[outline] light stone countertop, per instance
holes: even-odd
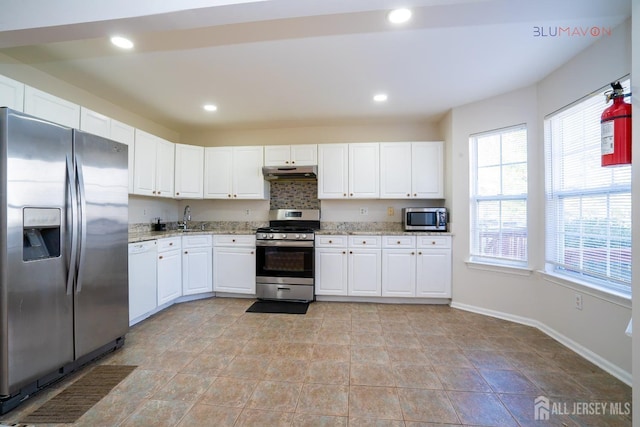
[[[154,240],[171,237],[176,237],[186,235],[220,235],[224,234],[243,235],[254,235],[256,230],[254,229],[221,229],[217,230],[203,230],[205,231],[197,230],[185,232],[178,230],[156,231],[129,232],[128,239],[128,243],[136,243],[144,241]]]

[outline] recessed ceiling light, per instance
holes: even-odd
[[[379,103],[387,101],[388,97],[387,94],[381,93],[374,95],[373,99],[374,101]]]
[[[412,14],[411,10],[403,8],[393,10],[388,14],[387,18],[391,23],[398,24],[407,22],[411,18]]]
[[[208,111],[212,112],[217,110],[217,106],[213,104],[206,104],[202,107],[207,111]]]
[[[133,48],[134,45],[132,41],[126,38],[119,36],[113,36],[115,37],[111,37],[111,42],[116,46],[125,49],[129,49]]]

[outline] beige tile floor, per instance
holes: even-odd
[[[548,422],[534,420],[533,400],[542,394],[571,413],[575,403],[631,402],[631,389],[536,329],[443,306],[315,302],[306,315],[244,313],[253,300],[217,298],[178,304],[131,328],[124,348],[97,363],[138,365],[136,370],[74,424],[78,426],[139,426],[440,426],[445,425],[512,426],[631,426],[631,415],[552,414]],[[1,418],[5,422],[16,422],[92,368],[88,367]]]

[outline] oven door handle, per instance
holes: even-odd
[[[267,241],[257,240],[255,245],[258,247],[295,247],[307,247],[311,248],[314,247],[314,241],[299,241],[271,240]]]
[[[288,287],[284,287],[278,286],[277,289],[279,291],[284,290],[289,291],[292,289]]]

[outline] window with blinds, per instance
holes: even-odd
[[[527,134],[526,126],[521,125],[513,127],[472,135],[470,139],[470,171],[471,255],[471,260],[485,263],[508,264],[526,267],[527,261]]]
[[[632,229],[631,206],[631,166],[601,167],[601,140],[600,117],[606,106],[603,90],[547,117],[545,121],[546,205],[546,255],[546,268],[548,272],[566,276],[627,295],[631,294],[631,235]],[[630,83],[628,79],[621,84],[628,90]]]

